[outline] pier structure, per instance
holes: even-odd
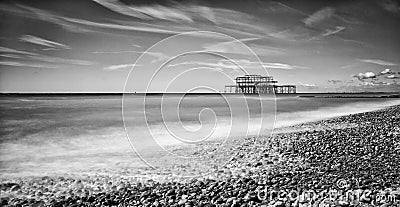
[[[285,94],[296,93],[296,85],[276,85],[279,81],[274,80],[272,76],[250,75],[246,75],[244,76],[240,76],[235,79],[237,85],[225,85],[225,93],[233,93],[256,94]]]

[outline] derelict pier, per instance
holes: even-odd
[[[233,93],[256,94],[289,94],[296,93],[296,85],[277,85],[278,81],[274,80],[272,76],[249,75],[242,76],[236,77],[236,85],[225,85],[224,93]]]

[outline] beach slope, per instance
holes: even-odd
[[[110,170],[99,173],[62,175],[58,176],[5,178],[1,178],[1,205],[42,205],[59,206],[66,205],[93,206],[98,205],[109,206],[203,206],[207,204],[227,206],[263,206],[312,206],[323,203],[327,206],[400,206],[400,104],[380,110],[350,115],[314,122],[306,123],[279,130],[270,137],[253,137],[237,140],[227,152],[233,155],[229,162],[205,177],[191,178],[186,179],[173,176],[170,169],[157,170],[144,168],[140,171],[116,171]],[[342,196],[347,192],[352,192],[351,196]],[[332,197],[332,192],[336,192],[337,196]],[[313,192],[312,196],[303,192]]]

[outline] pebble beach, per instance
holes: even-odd
[[[235,140],[233,145],[221,153],[233,154],[229,162],[212,170],[207,176],[187,178],[180,177],[177,172],[184,170],[198,171],[203,168],[183,165],[173,168],[161,168],[155,169],[144,167],[132,169],[104,169],[94,172],[73,173],[60,175],[15,177],[5,176],[0,178],[0,206],[180,206],[273,206],[277,207],[292,206],[400,206],[400,104],[380,110],[343,116],[325,120],[301,124],[276,130],[272,136],[258,137],[251,137]],[[214,144],[205,142],[202,149],[192,153],[190,149],[180,148],[175,149],[190,153],[203,154],[207,157],[207,152]],[[203,167],[213,168],[213,164],[209,163]]]

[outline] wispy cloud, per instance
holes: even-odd
[[[352,62],[354,63],[347,64],[340,67],[342,69],[352,69],[360,66],[361,65],[363,64],[360,62]]]
[[[63,17],[60,15],[40,9],[34,8],[29,6],[17,4],[17,8],[23,9],[21,10],[16,10],[17,12],[13,13],[23,16],[27,18],[39,19],[43,21],[52,23],[56,25],[60,26],[66,30],[71,32],[80,33],[90,32],[91,30],[72,24],[62,19]]]
[[[315,12],[303,20],[304,24],[311,27],[315,25],[316,24],[318,24],[323,21],[331,17],[335,14],[335,9],[331,7],[325,7]]]
[[[141,54],[148,55],[155,58],[154,62],[166,60],[170,57],[169,56],[163,53],[159,52],[140,51],[131,50],[127,50],[123,51],[95,51],[91,53],[98,54],[118,54],[129,53],[133,53],[141,55]]]
[[[12,61],[0,61],[0,65],[3,65],[17,67],[23,67],[40,68],[56,68],[59,66],[53,65],[36,64],[34,63],[24,63]]]
[[[39,19],[43,21],[55,24],[70,32],[78,33],[97,32],[104,32],[95,29],[103,28],[124,30],[131,31],[140,31],[160,33],[174,34],[178,32],[170,30],[163,29],[159,29],[155,26],[153,27],[147,26],[140,26],[140,23],[137,22],[138,26],[128,26],[119,24],[105,23],[94,22],[85,20],[70,18],[51,12],[44,10],[35,8],[30,6],[18,4],[15,8],[11,7],[3,10],[3,11],[13,13],[11,14],[22,16],[26,18]]]
[[[0,54],[1,57],[10,58],[17,59],[21,59],[22,57],[18,55],[14,54]]]
[[[147,26],[140,23],[135,23],[135,25],[125,25],[110,23],[104,23],[96,22],[85,20],[80,19],[70,18],[63,17],[62,19],[70,23],[73,23],[85,26],[95,27],[100,28],[115,29],[129,31],[139,31],[143,32],[160,33],[171,34],[175,34],[182,31],[178,31],[169,29],[160,28],[155,25],[151,26]]]
[[[174,34],[178,33],[183,31],[180,29],[175,31],[174,27],[166,28],[160,28],[158,24],[146,24],[138,22],[126,21],[125,24],[111,23],[106,23],[90,21],[81,19],[69,18],[55,13],[25,5],[18,4],[14,6],[0,7],[0,10],[14,15],[22,16],[26,18],[37,19],[57,25],[70,32],[78,33],[97,32],[103,33],[118,34],[114,31],[110,31],[98,30],[101,29],[114,29],[129,31],[138,31],[155,33]],[[131,24],[127,24],[128,22]]]
[[[192,24],[172,25],[165,26],[160,23],[156,23],[150,24],[140,22],[126,21],[116,20],[112,23],[97,22],[79,19],[63,17],[62,19],[69,23],[76,24],[80,26],[91,30],[102,29],[109,29],[133,32],[135,31],[139,32],[143,32],[165,34],[178,34],[183,32],[187,32],[199,29]],[[225,19],[223,24],[219,26],[213,26],[209,29],[215,30],[216,27],[222,31],[227,31],[232,34],[239,34],[248,36],[263,37],[259,33],[266,30],[266,28],[255,26],[251,26],[250,22],[246,23],[241,22],[240,20],[236,21]],[[198,33],[192,35],[207,35],[204,33]],[[238,30],[237,28],[242,28],[242,30]],[[202,25],[206,27],[207,29],[207,25]]]
[[[288,13],[295,13],[300,14],[305,16],[309,16],[306,13],[300,10],[289,6],[283,3],[274,1],[270,1],[272,2],[268,2],[268,3],[265,10],[266,12],[279,13],[285,12]]]
[[[342,26],[336,26],[335,29],[331,30],[333,29],[328,29],[325,31],[326,32],[321,35],[323,36],[327,36],[335,34],[344,30],[346,28]]]
[[[59,43],[54,41],[48,40],[43,38],[30,35],[24,35],[19,38],[20,40],[20,41],[29,43],[38,45],[45,46],[50,48],[59,49],[71,49],[70,47],[64,44]]]
[[[234,10],[227,9],[221,8],[211,8],[215,16],[214,24],[216,24],[218,28],[221,28],[232,33],[242,34],[251,37],[261,37],[265,38],[269,33],[277,32],[273,28],[265,25],[261,25],[256,22],[256,18],[250,14],[244,13]]]
[[[217,8],[200,5],[193,2],[180,3],[176,1],[162,4],[164,5],[155,3],[146,5],[125,4],[120,1],[114,0],[92,0],[95,2],[117,13],[128,16],[137,18],[146,21],[154,20],[151,25],[141,24],[143,25],[132,25],[132,20],[128,25],[127,21],[121,24],[128,27],[117,27],[120,29],[124,29],[153,32],[168,33],[177,33],[185,31],[192,31],[201,28],[203,30],[208,27],[212,30],[218,29],[218,31],[249,36],[255,36],[262,37],[271,32],[265,25],[260,25],[256,24],[252,15],[226,8]],[[173,24],[169,23],[165,28],[165,22],[159,20],[169,21],[180,24]],[[112,25],[101,25],[97,24],[96,26],[110,27]]]
[[[376,59],[359,59],[359,61],[363,62],[376,64],[386,66],[395,66],[399,64],[395,63],[382,60]]]
[[[228,41],[204,45],[203,47],[206,51],[222,53],[238,54],[243,55],[252,55],[252,53],[246,46],[248,45],[243,45],[242,43],[259,39],[257,38],[249,38],[245,39],[241,39],[232,41]],[[283,54],[285,53],[283,49],[278,48],[259,45],[252,45],[248,44],[252,51],[256,53],[258,55],[268,56],[269,55],[278,55]]]
[[[170,64],[169,67],[172,67],[182,65],[203,65],[207,66],[220,68],[238,70],[239,72],[242,66],[244,70],[250,69],[264,69],[262,68],[271,69],[281,69],[285,70],[302,69],[310,69],[312,68],[300,66],[287,64],[283,63],[255,62],[250,61],[245,59],[240,59],[238,60],[234,60],[230,61],[226,60],[221,60],[215,63],[208,61],[190,61],[173,64]]]
[[[160,5],[155,5],[147,6],[149,5],[142,6],[126,5],[117,0],[92,0],[95,2],[115,12],[125,15],[138,18],[147,20],[152,19],[158,19],[174,21],[182,21],[193,22],[192,18],[184,12],[178,8],[168,7]]]
[[[72,59],[57,57],[44,55],[20,50],[12,49],[13,48],[0,47],[0,52],[5,53],[0,56],[7,58],[20,59],[43,62],[52,63],[59,65],[59,64],[76,65],[88,66],[89,65],[94,65],[95,63],[91,61],[83,60]],[[11,63],[7,65],[14,66],[18,66],[19,62],[6,61],[6,63]],[[21,63],[21,66],[25,66],[25,65]],[[49,68],[53,68],[55,67],[51,67]],[[15,65],[10,65],[13,64]]]
[[[254,23],[255,16],[234,10],[223,8],[216,8],[199,5],[192,3],[183,3],[173,2],[166,6],[157,4],[145,5],[127,5],[116,0],[95,0],[95,2],[117,13],[132,17],[138,18],[145,21],[124,20],[110,19],[106,22],[95,21],[83,19],[72,18],[44,10],[25,5],[17,4],[11,12],[11,8],[2,9],[6,11],[27,18],[37,19],[55,24],[70,32],[83,33],[91,32],[106,33],[116,35],[120,34],[117,30],[132,32],[136,31],[143,32],[166,34],[174,34],[201,29],[206,30],[220,31],[226,33],[257,37],[266,37],[268,34],[276,32],[270,28],[260,24]],[[173,23],[166,24],[165,21],[172,21]],[[144,23],[147,21],[153,21],[150,23]]]
[[[335,84],[333,85],[339,84],[344,82],[342,80],[338,80],[332,79],[327,81],[329,82],[327,83],[331,84]]]
[[[174,34],[182,31],[175,31],[171,29],[166,29],[160,28],[156,25],[147,25],[137,22],[134,23],[134,25],[127,25],[110,23],[106,23],[96,22],[80,19],[70,18],[51,12],[45,10],[39,9],[25,5],[18,4],[16,8],[13,8],[12,14],[19,15],[27,18],[38,19],[43,21],[52,23],[61,27],[68,31],[76,33],[99,32],[103,32],[96,30],[100,28],[115,29],[129,31],[137,31],[157,33]],[[10,12],[10,8],[3,11]],[[115,34],[115,31],[112,33]]]
[[[131,50],[124,50],[122,51],[94,51],[91,53],[98,54],[116,54],[131,53],[136,53],[138,54],[143,53],[143,52]]]
[[[139,5],[125,4],[120,1],[116,0],[92,0],[95,2],[115,12],[120,14],[137,18],[144,20],[150,20],[154,19],[159,20],[164,20],[176,22],[182,22],[191,23],[198,19],[203,20],[207,20],[216,23],[218,20],[217,13],[211,8],[204,6],[191,3],[184,3],[174,2],[167,6],[158,4],[144,5]]]
[[[30,52],[19,50],[9,48],[5,47],[1,47],[0,45],[0,52],[7,53],[17,54],[30,55],[38,55],[38,54]]]
[[[63,58],[50,56],[42,55],[38,56],[28,56],[29,59],[45,62],[61,64],[74,65],[78,65],[85,66],[94,65],[95,63],[91,61],[74,59]]]
[[[194,65],[205,66],[213,68],[219,70],[231,70],[239,72],[241,71],[241,68],[237,65],[231,62],[227,61],[219,61],[215,62],[211,61],[188,61],[186,62],[182,62],[173,64],[169,64],[168,67],[173,67],[185,65]]]
[[[311,69],[310,67],[306,67],[302,66],[292,65],[281,63],[263,63],[263,66],[267,68],[278,69],[292,70],[293,69]]]
[[[131,69],[131,68],[136,66],[136,67],[140,65],[130,64],[120,64],[118,65],[111,65],[104,68],[104,70],[110,71],[123,70],[127,69]]]
[[[312,69],[309,67],[293,65],[285,63],[264,62],[254,62],[244,59],[239,59],[241,60],[236,60],[234,61],[240,64],[245,65],[245,67],[256,68],[261,66],[268,69],[281,69],[285,70],[304,69]]]

